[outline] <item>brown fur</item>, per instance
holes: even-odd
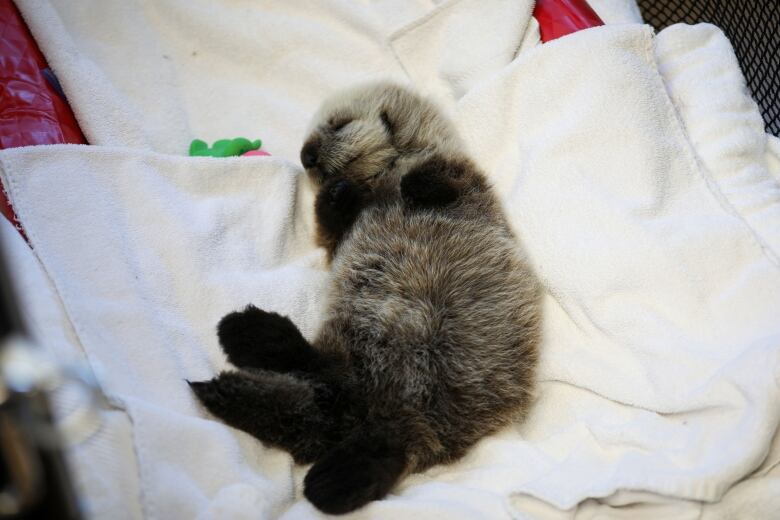
[[[384,82],[351,89],[329,100],[317,114],[301,158],[317,191],[318,242],[327,249],[332,269],[331,291],[325,320],[315,340],[309,345],[287,318],[250,307],[225,317],[219,326],[220,340],[230,360],[242,368],[237,372],[224,373],[210,382],[191,383],[199,398],[216,416],[270,444],[289,450],[298,462],[316,462],[307,476],[305,494],[320,510],[344,514],[386,494],[404,475],[458,459],[481,438],[526,415],[532,399],[540,326],[539,283],[531,271],[486,178],[463,153],[463,146],[450,123],[434,105],[404,88]]]

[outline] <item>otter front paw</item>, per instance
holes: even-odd
[[[448,161],[441,157],[435,156],[426,160],[409,171],[401,180],[401,195],[407,206],[426,208],[443,207],[455,201],[460,196],[459,180],[463,175],[465,166],[457,162]]]
[[[310,365],[314,352],[297,327],[286,317],[273,312],[266,312],[249,304],[243,311],[231,313],[222,318],[217,327],[217,332],[220,343],[230,362],[238,367],[249,367],[283,372],[295,370],[306,370]]]
[[[352,182],[342,179],[334,179],[324,184],[316,198],[315,209],[320,225],[334,235],[341,235],[351,226],[363,206],[363,195],[362,190]]]

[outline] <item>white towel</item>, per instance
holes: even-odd
[[[778,449],[772,443],[780,418],[780,273],[777,260],[778,227],[767,225],[778,206],[774,199],[755,199],[763,189],[777,189],[767,142],[724,36],[711,27],[673,28],[654,38],[646,27],[629,24],[590,29],[538,47],[527,44],[528,4],[495,1],[496,23],[526,13],[503,38],[478,38],[485,3],[457,0],[435,7],[411,0],[387,17],[387,4],[354,8],[332,0],[305,13],[291,5],[260,9],[249,4],[176,2],[108,4],[29,1],[20,6],[59,76],[94,146],[53,146],[0,152],[2,179],[80,344],[107,394],[129,414],[139,479],[138,503],[145,518],[307,518],[320,516],[299,494],[305,468],[293,467],[289,457],[215,421],[196,405],[183,379],[204,379],[226,366],[214,334],[214,323],[225,313],[249,302],[290,315],[308,337],[316,333],[327,276],[322,255],[312,244],[311,196],[295,159],[308,118],[324,93],[360,79],[389,74],[431,93],[453,114],[473,154],[490,175],[548,291],[539,397],[529,421],[484,440],[461,462],[407,478],[391,497],[355,513],[353,518],[563,518],[631,514],[630,518],[768,512],[777,480]],[[216,138],[243,134],[264,139],[274,158],[189,158],[156,152],[183,152],[190,137]],[[440,45],[454,34],[475,39],[468,56],[456,45]],[[714,83],[722,93],[713,105],[702,99]],[[103,13],[104,26],[88,19],[89,13]],[[740,183],[730,184],[727,172],[740,172]],[[513,56],[508,41],[523,51]]]

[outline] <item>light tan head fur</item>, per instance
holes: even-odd
[[[301,161],[311,180],[318,185],[337,175],[371,189],[391,179],[396,182],[408,167],[409,162],[416,161],[434,152],[456,154],[463,146],[451,123],[434,104],[404,87],[388,82],[375,82],[339,92],[325,101],[314,117],[301,152]]]

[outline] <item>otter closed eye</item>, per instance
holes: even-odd
[[[338,132],[351,122],[353,120],[347,119],[342,119],[331,122],[331,127],[334,132]]]
[[[392,124],[386,111],[383,111],[380,116],[380,118],[384,126],[388,133],[392,135],[394,129]]]

